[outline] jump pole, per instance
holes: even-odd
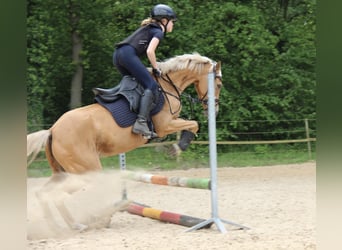
[[[133,214],[154,219],[165,222],[180,225],[187,227],[191,227],[195,225],[204,221],[206,220],[199,218],[181,214],[171,212],[150,207],[136,202],[132,202],[128,207],[126,211],[132,214]],[[210,228],[211,224],[207,224],[204,228]]]
[[[180,177],[172,176],[174,177],[169,177],[160,175],[156,175],[145,173],[138,173],[130,172],[126,171],[128,175],[125,175],[126,178],[135,181],[142,182],[151,184],[164,185],[178,187],[185,187],[190,188],[205,189],[210,190],[211,186],[211,182],[210,179],[206,178],[196,178]]]
[[[211,183],[211,216],[213,217],[192,227],[185,231],[188,232],[193,231],[205,227],[209,224],[215,223],[216,226],[221,233],[227,233],[227,231],[223,224],[224,223],[232,225],[238,227],[238,229],[249,229],[249,228],[226,220],[220,219],[218,213],[217,188],[217,155],[216,132],[216,124],[215,97],[214,74],[216,70],[216,64],[213,65],[213,72],[208,73],[208,116],[209,124],[208,128],[209,136],[209,155],[210,161]]]

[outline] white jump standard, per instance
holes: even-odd
[[[212,218],[211,218],[192,227],[185,232],[193,231],[207,226],[208,224],[215,223],[218,229],[222,233],[226,233],[227,231],[223,224],[226,223],[238,227],[238,229],[249,229],[249,228],[226,220],[220,219],[218,213],[217,190],[217,156],[216,133],[215,94],[214,81],[215,64],[212,72],[208,74],[208,114],[209,124],[208,128],[209,136],[209,153],[210,159],[211,181],[211,205],[212,213],[211,211]]]

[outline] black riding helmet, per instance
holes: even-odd
[[[172,8],[167,5],[163,4],[158,4],[153,7],[151,11],[151,17],[156,20],[160,20],[159,21],[163,18],[165,18],[169,21],[170,20],[176,21],[177,18],[175,13],[172,9]]]

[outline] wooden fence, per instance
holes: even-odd
[[[307,138],[299,139],[277,140],[269,140],[247,141],[216,141],[217,145],[241,145],[272,144],[279,144],[298,143],[307,143],[308,154],[310,160],[312,157],[312,151],[311,142],[316,142],[316,138],[311,138],[310,135],[310,131],[308,119],[304,119],[305,129],[305,137]],[[168,145],[173,144],[178,142],[175,139],[174,141],[158,142],[154,143],[150,143],[140,146],[143,147],[154,147],[162,145]],[[209,144],[209,141],[197,141],[195,140],[190,143],[193,144],[197,144],[202,145]],[[180,134],[179,133],[177,137],[178,139]]]

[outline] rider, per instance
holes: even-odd
[[[173,28],[173,22],[176,21],[176,14],[169,5],[159,4],[153,7],[151,11],[150,17],[141,22],[141,27],[125,39],[117,44],[116,45],[116,49],[113,55],[113,62],[116,67],[123,76],[128,75],[135,77],[138,82],[144,86],[144,93],[142,97],[141,96],[138,118],[133,126],[133,133],[141,134],[148,138],[157,137],[157,134],[150,130],[147,124],[147,122],[155,94],[157,96],[158,86],[156,82],[143,64],[140,59],[142,56],[146,55],[153,69],[153,74],[157,77],[161,77],[161,70],[158,69],[155,52],[160,42],[166,34],[168,32],[172,32]]]

